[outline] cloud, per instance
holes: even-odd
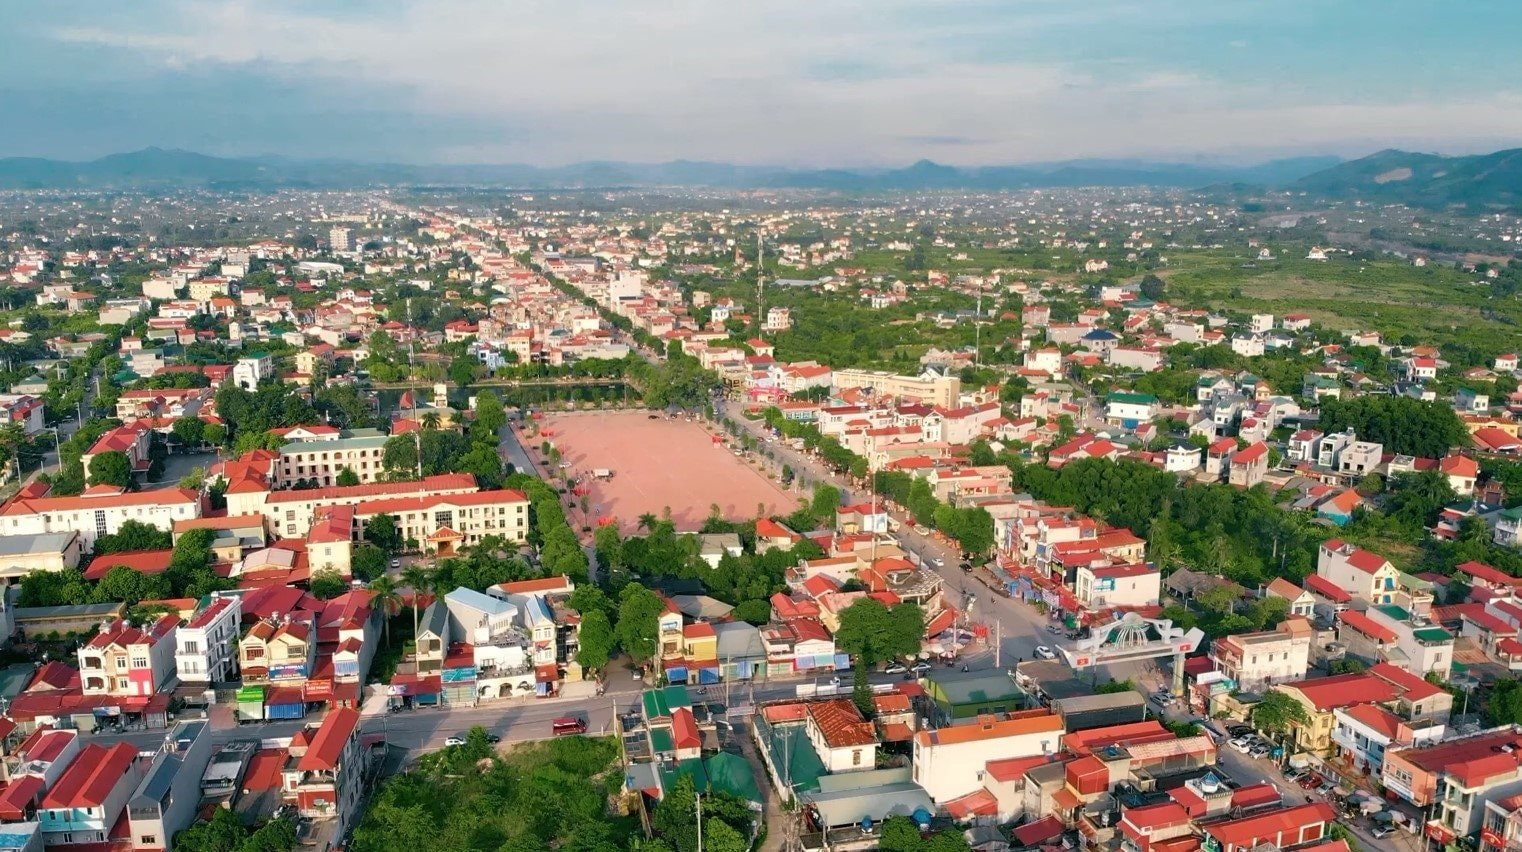
[[[1495,88],[1473,87],[1459,96],[1343,99],[1335,86],[1231,79],[1233,50],[1213,66],[1201,49],[1259,15],[1251,3],[1113,2],[1068,3],[1055,0],[754,0],[750,2],[595,0],[402,0],[344,5],[289,0],[173,0],[48,29],[46,37],[61,50],[107,51],[136,70],[167,80],[240,78],[265,89],[271,110],[284,98],[359,105],[378,127],[389,121],[406,134],[409,158],[557,162],[596,158],[664,160],[676,157],[789,164],[901,164],[931,153],[961,164],[1087,157],[1253,151],[1349,150],[1370,140],[1423,139],[1448,148],[1474,138],[1522,138],[1516,94]],[[344,127],[326,128],[331,154],[345,154]],[[1135,37],[1162,31],[1171,41]],[[1137,43],[1114,46],[1121,33]]]

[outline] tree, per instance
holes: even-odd
[[[415,562],[403,569],[400,576],[401,585],[408,587],[412,590],[412,606],[414,618],[414,637],[417,633],[420,614],[420,602],[423,595],[427,594],[433,590],[438,579],[433,572],[424,564]]]
[[[320,600],[330,600],[337,597],[347,591],[348,585],[337,571],[331,570],[320,570],[312,574],[309,580],[309,590],[312,595]]]
[[[381,576],[372,581],[368,588],[371,593],[371,604],[384,614],[383,626],[385,642],[389,647],[389,624],[391,620],[400,610],[402,599],[393,580],[386,576]]]
[[[1281,736],[1296,728],[1308,725],[1310,720],[1304,706],[1285,692],[1270,689],[1251,711],[1252,724],[1260,731]]]
[[[232,810],[227,808],[215,808],[210,820],[196,823],[174,837],[174,848],[188,852],[240,852],[242,846],[249,837],[249,831],[242,824]]]
[[[400,549],[401,539],[394,517],[382,514],[373,517],[365,524],[364,533],[364,538],[386,553],[395,553]]]
[[[900,815],[888,817],[882,826],[879,842],[879,849],[883,852],[920,852],[923,842],[919,829],[909,817]]]
[[[170,593],[170,585],[167,577],[160,575],[146,575],[134,569],[119,565],[110,568],[98,584],[94,595],[103,602],[119,601],[131,606],[145,599],[154,600],[168,597]]]
[[[354,575],[363,581],[368,582],[385,574],[387,567],[387,556],[380,548],[370,543],[363,543],[354,549],[351,561],[351,569]]]
[[[923,612],[918,605],[907,602],[898,604],[891,610],[875,598],[861,598],[841,612],[840,627],[835,636],[837,646],[857,657],[856,666],[869,668],[877,663],[895,658],[916,655],[922,648]]]
[[[735,619],[757,626],[765,625],[771,620],[772,610],[770,603],[765,600],[754,599],[742,601],[735,607],[732,614]]]
[[[362,483],[360,477],[349,466],[344,466],[338,473],[335,479],[335,485],[342,487],[356,486]]]
[[[665,602],[658,594],[637,583],[632,583],[621,592],[616,632],[621,646],[635,661],[644,662],[654,659],[660,615],[665,611]]]
[[[173,423],[171,429],[173,436],[183,445],[189,447],[199,446],[204,442],[205,428],[205,422],[196,417],[187,416],[176,419]]]
[[[610,659],[617,640],[613,627],[606,613],[601,610],[593,610],[583,615],[578,636],[577,662],[585,669],[593,671],[600,671],[606,667]]]
[[[132,465],[130,459],[123,451],[105,451],[92,457],[88,467],[90,485],[110,485],[126,488],[132,484]]]
[[[203,429],[203,438],[204,442],[216,446],[224,445],[228,436],[227,428],[223,425],[218,423],[206,423]]]
[[[123,522],[116,533],[98,536],[93,550],[97,556],[112,553],[142,550],[151,550],[166,549],[172,546],[171,533],[138,521],[129,519]]]
[[[1220,584],[1201,592],[1196,595],[1196,603],[1201,607],[1209,611],[1222,615],[1232,612],[1239,600],[1238,593],[1234,587],[1224,584]]]

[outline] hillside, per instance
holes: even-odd
[[[1360,159],[1341,163],[1295,181],[1294,188],[1331,198],[1362,198],[1385,202],[1398,202],[1420,207],[1444,207],[1458,205],[1475,208],[1505,208],[1522,209],[1522,149],[1510,149],[1483,155],[1444,157],[1438,155],[1387,150]]]
[[[647,186],[698,186],[736,188],[792,188],[860,192],[952,190],[990,191],[1014,189],[1092,186],[1144,186],[1188,188],[1220,183],[1284,184],[1337,161],[1326,157],[1288,159],[1247,166],[1165,163],[1130,160],[1083,160],[1054,163],[963,168],[923,160],[899,169],[797,169],[687,161],[661,163],[585,162],[552,168],[518,164],[441,166],[293,160],[284,158],[223,158],[186,151],[150,148],[82,163],[34,158],[0,158],[0,189],[156,189],[182,187],[232,188],[285,187],[353,187],[395,185],[488,185],[533,188]]]

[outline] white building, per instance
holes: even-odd
[[[237,595],[217,593],[176,632],[175,668],[180,682],[189,685],[206,685],[225,682],[233,679],[237,664],[241,617],[241,597]]]
[[[1061,718],[1054,714],[1050,715],[1000,720],[993,716],[981,716],[969,723],[916,732],[913,744],[913,779],[939,804],[975,791],[981,787],[984,771],[989,761],[1057,753],[1064,731]]]
[[[125,521],[132,520],[169,531],[176,521],[198,518],[201,513],[200,495],[186,489],[175,488],[141,492],[125,492],[108,486],[93,486],[77,497],[15,498],[0,508],[0,535],[34,535],[71,531],[79,533],[83,549],[92,549],[96,538],[101,535],[117,533]]]

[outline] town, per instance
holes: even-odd
[[[1510,248],[1522,218],[1486,220],[1489,253],[1399,252],[1260,228],[1225,205],[1141,192],[1115,203],[1078,191],[905,199],[739,198],[721,213],[703,196],[517,195],[477,208],[469,197],[369,192],[179,197],[181,216],[237,205],[239,225],[222,235],[121,226],[164,216],[162,197],[11,194],[0,199],[5,493],[0,518],[7,668],[0,672],[0,849],[224,849],[227,836],[265,848],[442,848],[434,839],[494,823],[473,774],[523,810],[539,785],[562,786],[566,810],[511,830],[537,843],[651,836],[672,848],[828,849],[1354,850],[1468,842],[1492,852],[1522,841],[1522,451],[1517,335],[1370,309],[1264,293],[1254,274],[1369,278],[1447,288],[1455,312],[1483,292],[1494,322],[1521,315]],[[1212,293],[1213,269],[1256,295]]]

